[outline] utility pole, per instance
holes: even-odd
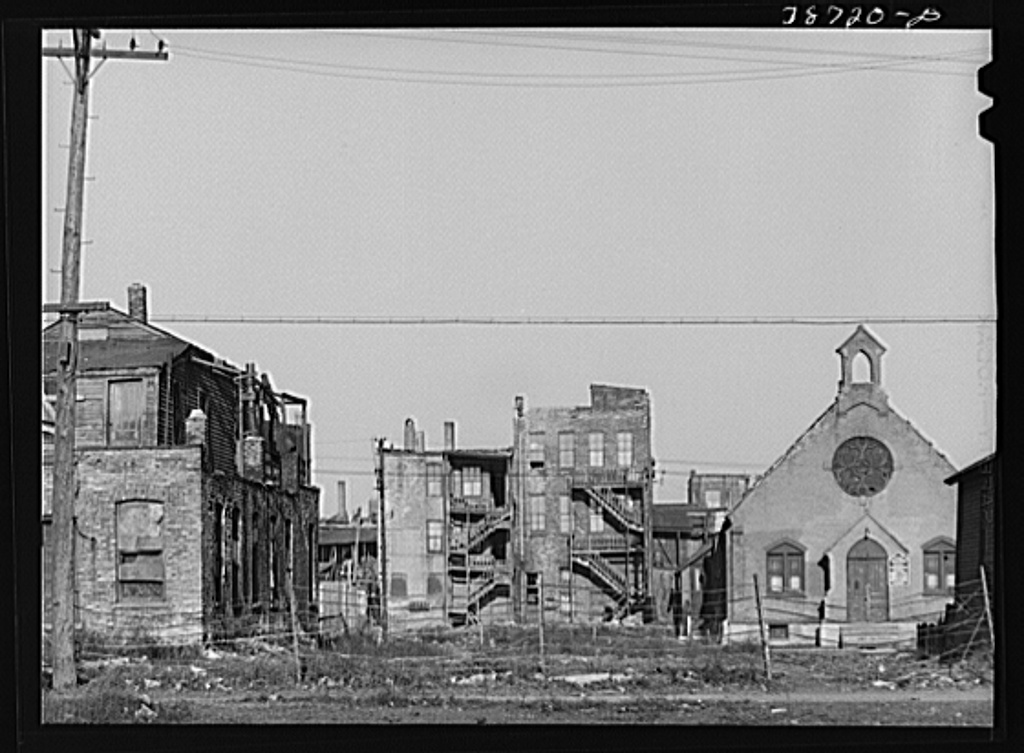
[[[377,471],[378,476],[377,480],[379,497],[378,525],[379,537],[380,589],[380,621],[382,632],[382,640],[387,639],[388,619],[387,544],[386,535],[385,477],[384,458],[384,438],[378,438],[377,443],[378,464]]]
[[[81,239],[89,84],[91,78],[107,58],[167,60],[162,41],[157,52],[94,49],[91,42],[101,36],[98,29],[73,29],[74,48],[43,48],[43,57],[74,58],[74,93],[65,213],[63,229],[61,294],[59,306],[44,306],[44,311],[55,311],[61,315],[57,375],[52,511],[53,544],[49,572],[52,582],[53,615],[51,642],[54,689],[64,689],[74,686],[77,681],[74,653],[74,600],[75,582],[74,541],[75,499],[77,492],[75,465],[75,373],[77,362],[77,318],[80,313],[105,307],[101,305],[79,303]],[[93,57],[102,58],[91,75],[90,64]]]

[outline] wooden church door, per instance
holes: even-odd
[[[849,622],[883,622],[888,620],[888,601],[887,556],[883,546],[869,539],[863,539],[851,548],[847,560],[847,617]]]

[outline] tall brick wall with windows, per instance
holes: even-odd
[[[198,640],[202,639],[202,562],[199,547],[202,525],[201,447],[83,450],[78,459],[79,493],[76,505],[77,533],[75,544],[78,625],[111,638],[129,638],[138,633],[169,640]],[[146,556],[159,562],[147,577],[157,577],[162,564],[162,579],[150,581],[147,592],[128,590],[119,580],[119,574],[129,577],[133,559],[139,549],[138,541],[128,541],[125,532],[131,527],[122,519],[119,526],[119,508],[138,502],[152,503],[157,512],[151,522],[152,534],[143,545]],[[44,534],[44,543],[49,547],[43,567],[52,568],[52,539]]]
[[[303,630],[317,630],[315,560],[318,538],[319,489],[301,486],[296,493],[236,476],[215,473],[206,475],[203,480],[202,585],[204,611],[211,638],[251,633],[264,629],[290,628],[290,613],[286,588],[289,546],[293,555],[293,577],[296,612]],[[291,545],[287,540],[288,522],[292,533]]]
[[[593,472],[616,474],[631,472],[642,478],[652,465],[650,399],[646,390],[592,384],[590,406],[539,408],[527,409],[519,423],[516,468],[523,477],[518,485],[521,509],[519,526],[523,527],[522,567],[525,572],[542,573],[546,595],[568,590],[565,585],[570,581],[573,619],[601,618],[604,607],[614,603],[601,588],[578,570],[567,576],[562,573],[570,568],[569,535],[573,536],[577,546],[600,537],[605,541],[625,537],[606,516],[594,514],[596,508],[570,486],[570,477],[582,478]],[[629,563],[629,580],[643,586],[643,570],[651,545],[645,532],[633,540],[644,553]],[[650,486],[636,486],[631,490],[629,502],[649,521],[651,500]],[[569,530],[565,529],[561,498],[568,495],[570,501]],[[613,567],[626,576],[625,556],[613,560]],[[535,511],[531,525],[531,507],[539,503],[543,508],[540,521]],[[529,603],[525,604],[524,619],[531,620]],[[591,446],[594,435],[601,436],[599,452],[597,443]],[[559,613],[566,617],[568,606]]]

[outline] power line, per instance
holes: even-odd
[[[560,81],[544,80],[549,74],[497,74],[458,72],[440,72],[426,73],[404,69],[375,69],[389,73],[355,72],[350,70],[373,69],[368,66],[349,66],[220,52],[206,52],[196,47],[175,47],[178,55],[238,65],[334,78],[420,84],[533,88],[608,88],[695,85],[790,78],[860,71],[885,70],[907,71],[900,67],[919,60],[897,59],[883,62],[803,65],[794,70],[792,62],[781,68],[765,68],[758,71],[679,72],[671,74],[607,74],[597,81],[582,80],[593,75],[565,74]],[[974,73],[932,70],[911,72],[973,77]],[[964,62],[957,59],[962,53],[954,53],[950,56],[932,56],[931,61]],[[524,77],[532,80],[505,80],[511,77]],[[620,80],[632,76],[643,80]]]
[[[622,317],[496,316],[346,316],[324,315],[235,315],[169,314],[151,317],[151,321],[165,323],[354,326],[666,326],[832,326],[866,324],[911,325],[994,324],[998,319],[990,315],[908,316],[774,316],[756,317],[734,316],[626,316]]]

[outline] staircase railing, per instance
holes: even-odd
[[[586,487],[586,494],[602,508],[610,513],[613,518],[623,527],[636,532],[641,532],[643,528],[638,515],[623,504],[609,490]]]
[[[573,553],[573,560],[596,575],[610,587],[620,598],[629,596],[629,587],[625,578],[599,558],[578,553]]]

